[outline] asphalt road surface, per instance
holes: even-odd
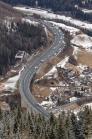
[[[61,31],[57,28],[55,26],[54,28],[52,24],[46,21],[41,21],[42,24],[46,26],[52,31],[55,36],[55,39],[53,44],[47,49],[37,58],[36,56],[32,56],[28,62],[27,61],[26,67],[22,73],[21,74],[19,81],[19,90],[22,98],[25,102],[30,108],[31,109],[37,113],[42,113],[47,119],[50,115],[50,113],[40,106],[33,97],[30,91],[30,82],[34,74],[41,65],[43,62],[52,57],[56,55],[61,51],[62,51],[65,45],[65,43],[63,39],[63,35]]]

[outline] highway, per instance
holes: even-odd
[[[56,55],[61,51],[62,51],[65,45],[65,42],[63,40],[63,34],[60,30],[55,27],[52,26],[52,24],[46,21],[41,21],[41,23],[48,27],[53,33],[55,35],[55,39],[53,44],[40,55],[39,57],[33,56],[30,59],[26,64],[26,68],[24,70],[21,74],[19,81],[19,90],[22,98],[25,102],[30,108],[31,109],[37,113],[42,113],[47,119],[50,115],[49,112],[48,112],[39,105],[33,97],[30,91],[30,82],[35,72],[36,72],[43,62]]]

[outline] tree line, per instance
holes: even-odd
[[[80,9],[83,8],[92,9],[92,0],[83,1],[79,0],[57,0],[59,1],[55,0],[51,1],[53,0],[38,0],[38,6],[45,8],[50,8],[55,12],[62,11],[64,15],[64,11],[70,12],[72,17],[74,18],[78,18],[79,19],[88,21],[92,22],[92,14],[90,13],[85,13]],[[18,4],[22,4],[30,6],[35,6],[36,4],[36,0],[1,0],[3,1],[10,4],[14,6]],[[78,7],[80,8],[77,8]]]
[[[68,113],[66,114],[63,110],[62,113],[57,117],[55,117],[51,112],[50,117],[51,118],[45,119],[45,117],[41,114],[37,114],[32,111],[32,109],[30,113],[23,112],[20,107],[11,107],[13,108],[9,111],[10,110],[2,111],[0,108],[0,138],[3,139],[24,139],[22,138],[29,139],[91,139],[92,137],[92,109],[87,106],[80,110],[76,115],[73,113]]]

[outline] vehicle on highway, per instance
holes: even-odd
[[[43,60],[42,58],[41,62],[45,61]]]
[[[58,54],[56,53],[53,55],[56,56]]]
[[[31,80],[32,80],[33,76],[40,64],[47,59],[51,58],[54,54],[53,54],[52,56],[52,50],[53,52],[54,53],[54,51],[57,51],[52,49],[55,49],[57,47],[58,50],[60,48],[60,44],[59,46],[58,43],[60,40],[60,35],[56,29],[56,33],[54,42],[52,46],[40,56],[37,58],[35,62],[33,62],[33,64],[29,66],[27,65],[26,69],[25,69],[20,77],[19,82],[19,89],[21,96],[21,97],[24,101],[26,105],[22,105],[27,108],[29,109],[27,110],[31,110],[31,108],[32,108],[34,112],[38,113],[42,113],[46,118],[49,118],[50,116],[49,112],[45,110],[42,106],[39,105],[33,97],[30,91],[30,89],[29,85]],[[49,24],[45,22],[45,24],[42,20],[41,22],[45,25],[49,27],[47,28],[50,28]],[[51,29],[54,35],[54,33],[55,33],[53,28],[51,28]],[[55,52],[55,56],[56,55],[60,52]],[[31,58],[28,62],[28,64],[32,62],[30,62],[31,60]],[[63,43],[62,45],[64,45]],[[34,58],[36,58],[35,56]]]
[[[63,44],[65,44],[64,40],[63,42],[62,40]]]

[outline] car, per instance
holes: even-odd
[[[54,53],[54,56],[58,55],[56,54],[58,53]]]
[[[62,40],[63,44],[65,44],[64,40],[63,42]]]
[[[52,48],[55,49],[55,48],[56,47]]]
[[[45,61],[43,60],[42,58],[41,62]]]
[[[37,66],[34,68],[37,69]]]

